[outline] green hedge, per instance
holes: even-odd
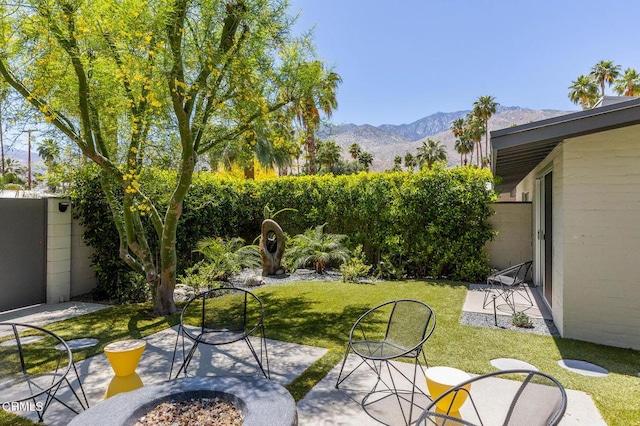
[[[258,181],[223,178],[207,173],[197,174],[185,202],[178,232],[179,271],[183,270],[196,260],[193,250],[197,241],[205,237],[219,236],[227,238],[239,236],[250,242],[259,235],[264,206],[268,204],[272,209],[293,208],[298,212],[286,211],[276,218],[288,235],[294,235],[319,224],[327,223],[327,232],[348,234],[352,246],[363,244],[368,260],[375,264],[382,259],[403,266],[409,276],[434,276],[470,281],[482,280],[488,271],[484,244],[493,234],[487,220],[492,213],[489,206],[496,196],[485,187],[492,179],[491,172],[470,167],[450,169],[437,168],[420,172],[370,173],[336,177],[326,176],[284,177]],[[95,168],[87,168],[77,175],[72,196],[76,213],[87,228],[84,240],[96,249],[94,260],[101,285],[107,288],[125,279],[127,268],[118,259],[118,237],[99,185]],[[152,170],[146,172],[141,181],[144,188],[157,203],[165,205],[176,175],[171,172]]]

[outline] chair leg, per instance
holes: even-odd
[[[176,336],[176,342],[175,342],[173,355],[170,369],[169,380],[171,380],[172,376],[172,372],[175,360],[177,349],[179,339],[181,334],[182,328],[181,324],[178,329],[178,332]],[[184,353],[183,355],[183,360],[184,358]],[[176,375],[176,379],[177,377],[179,375]]]
[[[89,408],[89,404],[79,375],[77,371],[76,366],[74,362],[72,362],[72,364],[76,377],[77,378],[79,387],[82,392],[86,405],[86,407],[84,406],[77,395],[76,396],[77,399],[81,406],[82,406],[83,410],[85,410]],[[74,395],[76,394],[74,390]]]
[[[266,340],[263,335],[260,338],[260,347],[261,345],[260,353],[260,357],[258,357],[257,353],[250,340],[248,336],[244,338],[244,339],[252,354],[260,369],[262,373],[266,379],[270,379],[270,375],[268,361],[268,353],[266,359],[266,372],[263,366],[262,359],[263,347],[266,355]]]
[[[492,283],[487,282],[487,285],[489,285],[489,287],[485,289],[484,293],[483,308],[484,309],[491,303],[492,299],[490,301],[489,296],[493,294],[494,287]]]
[[[340,379],[342,375],[350,350],[350,346],[348,343],[347,346],[344,358],[343,357],[343,361],[335,386],[337,390],[339,386],[351,373],[350,373],[341,380]]]

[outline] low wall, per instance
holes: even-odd
[[[499,202],[491,205],[495,213],[489,220],[497,234],[493,240],[488,242],[485,246],[489,259],[490,266],[497,269],[504,269],[510,266],[533,259],[532,223],[532,204],[529,202]]]
[[[72,219],[71,226],[71,260],[70,295],[73,297],[89,292],[97,286],[97,282],[94,269],[91,264],[91,257],[93,250],[85,244],[82,236],[84,229],[79,223],[77,219]]]

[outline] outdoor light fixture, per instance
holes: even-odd
[[[66,212],[69,206],[69,203],[67,202],[60,202],[59,201],[58,206],[59,211],[63,213]]]

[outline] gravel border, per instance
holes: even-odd
[[[497,315],[497,321],[498,325],[496,328],[494,315],[482,313],[468,312],[463,311],[460,319],[460,323],[465,325],[498,329],[504,329],[528,333],[560,337],[560,334],[552,320],[534,318],[530,318],[534,328],[527,328],[517,327],[513,325],[511,316]]]
[[[314,270],[308,269],[298,269],[294,272],[281,275],[270,275],[262,277],[266,285],[270,285],[284,283],[304,281],[339,281],[343,278],[340,273],[333,270],[328,270],[323,274],[317,274]],[[256,276],[260,277],[262,272],[261,268],[255,269],[245,269],[240,273],[229,278],[229,282],[234,285],[239,286],[243,286],[246,279],[251,276]]]

